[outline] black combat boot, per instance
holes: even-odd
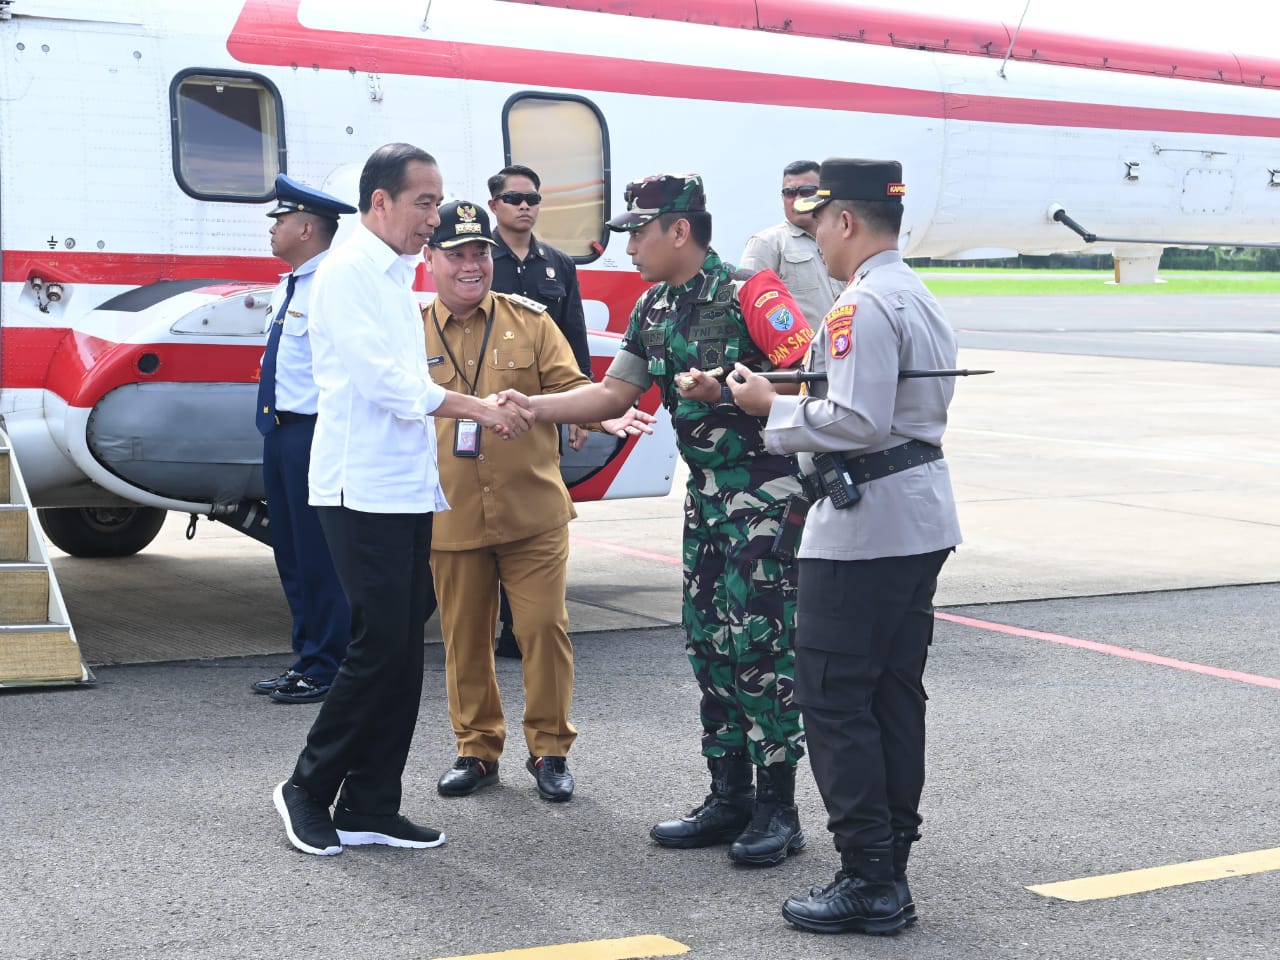
[[[909,888],[906,875],[906,868],[912,843],[919,840],[921,835],[916,830],[896,831],[893,836],[893,866],[894,882],[903,911],[905,925],[915,924],[917,918],[916,909]]]
[[[790,923],[807,930],[823,933],[857,932],[882,935],[895,933],[904,928],[905,922],[893,875],[893,848],[890,840],[858,850],[842,852],[842,868],[829,885],[812,887],[807,896],[788,898],[781,912]]]
[[[790,853],[802,850],[806,842],[799,824],[797,808],[794,801],[795,768],[778,764],[756,768],[757,782],[754,811],[748,826],[732,845],[728,855],[736,863],[752,866],[770,866],[780,864]]]
[[[752,765],[746,756],[726,756],[721,758],[708,758],[708,766],[712,775],[711,791],[702,804],[680,819],[664,821],[651,828],[650,836],[658,844],[666,847],[685,848],[702,847],[731,842],[736,839],[750,821],[754,794],[752,783]]]

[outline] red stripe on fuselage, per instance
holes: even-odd
[[[885,46],[1001,60],[1014,42],[1010,60],[1158,76],[1163,78],[1280,87],[1280,62],[1255,56],[1239,56],[1226,50],[1198,50],[1162,46],[1111,37],[1086,36],[1012,25],[997,21],[979,21],[907,10],[864,7],[841,0],[697,0],[615,0],[606,7],[597,0],[505,0],[510,2],[650,19],[840,41],[862,45]]]
[[[1280,118],[1063,101],[978,96],[708,67],[404,37],[311,29],[297,21],[298,0],[248,0],[226,44],[232,56],[246,64],[287,66],[302,62],[324,69],[365,71],[412,76],[458,77],[471,80],[682,99],[696,91],[698,100],[1029,125],[1280,137]]]

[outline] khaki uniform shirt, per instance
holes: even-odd
[[[764,433],[765,448],[776,452],[829,452],[856,455],[881,451],[914,439],[941,446],[955,378],[897,379],[900,369],[954,369],[957,357],[956,339],[936,300],[895,250],[880,252],[864,262],[819,328],[810,354],[809,369],[827,374],[827,382],[813,384],[809,396],[776,396]],[[959,545],[961,538],[947,461],[942,459],[859,485],[861,499],[850,508],[837,511],[825,497],[809,512],[798,557],[847,561],[922,554]],[[802,453],[797,458],[804,473],[813,473],[812,456]]]
[[[525,539],[566,524],[576,513],[560,473],[558,425],[542,421],[514,440],[504,440],[486,429],[481,432],[478,457],[454,456],[456,420],[437,419],[440,480],[452,509],[435,516],[432,533],[432,550],[460,551]],[[444,388],[483,397],[511,387],[527,395],[562,392],[589,382],[580,371],[570,346],[542,305],[521,297],[490,293],[472,316],[463,321],[446,312],[438,300],[422,308],[429,368],[433,381]],[[480,352],[489,319],[493,321],[483,357]]]
[[[809,325],[816,329],[843,289],[844,284],[830,276],[815,239],[799,227],[785,221],[751,236],[745,246],[739,263],[743,268],[753,270],[771,269],[780,277],[795,300]]]

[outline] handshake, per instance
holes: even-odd
[[[570,410],[568,416],[557,416],[545,408],[545,402],[553,399],[562,403],[570,399],[568,395],[554,395],[530,397],[518,391],[508,389],[476,401],[480,408],[473,417],[479,424],[507,440],[513,439],[528,431],[539,420],[555,423],[569,422],[569,446],[576,451],[586,442],[587,430],[575,422],[580,418]],[[600,430],[623,439],[644,434],[653,434],[652,425],[656,420],[655,416],[629,405],[619,417],[600,421]],[[588,414],[580,419],[586,421],[594,418]]]

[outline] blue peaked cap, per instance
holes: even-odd
[[[266,214],[270,218],[294,212],[304,212],[337,221],[341,214],[355,214],[357,209],[321,191],[310,188],[283,174],[278,174],[275,183],[277,206]]]

